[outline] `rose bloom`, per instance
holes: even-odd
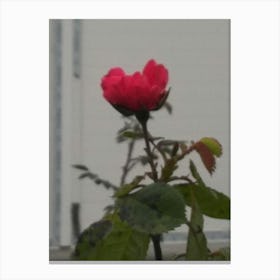
[[[131,75],[126,74],[123,69],[118,67],[110,69],[108,73],[102,78],[101,86],[103,90],[103,95],[105,99],[119,111],[126,115],[130,115],[136,112],[156,110],[163,104],[168,94],[166,87],[168,80],[168,70],[161,64],[157,64],[155,60],[151,59],[146,64],[142,72],[136,72]]]

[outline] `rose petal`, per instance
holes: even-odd
[[[107,75],[108,76],[124,76],[125,74],[124,70],[123,69],[119,67],[115,67],[115,68],[110,69]]]
[[[157,85],[160,87],[161,91],[164,90],[167,84],[168,80],[168,72],[166,68],[161,64],[157,64],[153,59],[148,61],[144,68],[143,73],[147,78],[151,86],[156,85]]]

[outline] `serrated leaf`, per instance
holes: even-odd
[[[76,247],[75,254],[75,259],[84,260],[144,260],[145,258],[149,243],[149,235],[135,230],[130,227],[125,223],[121,221],[117,216],[108,221],[102,221],[107,224],[106,228],[99,229],[99,235],[97,232],[99,226],[91,227],[83,238],[80,239]],[[94,238],[94,243],[90,242]]]
[[[162,168],[161,175],[161,179],[159,180],[166,182],[172,175],[174,171],[178,168],[176,159],[174,158],[169,158],[165,163],[164,167]]]
[[[94,181],[94,183],[98,185],[102,184],[106,189],[110,189],[110,188],[114,190],[117,190],[117,187],[109,182],[110,181],[104,180],[98,177],[99,176],[91,172],[86,172],[84,173],[83,173],[77,178],[81,179],[88,178]]]
[[[194,196],[192,196],[192,207],[191,218],[189,226],[189,231],[187,243],[186,254],[186,260],[206,260],[208,259],[208,255],[207,240],[203,232],[204,220],[198,204]]]
[[[105,214],[106,215],[110,215],[115,209],[115,205],[108,205],[104,208]]]
[[[89,171],[89,170],[85,165],[75,164],[73,165],[72,166],[72,167],[77,169],[85,171]]]
[[[214,171],[216,167],[216,162],[215,158],[212,153],[207,146],[203,143],[199,141],[200,142],[196,142],[193,147],[199,154],[204,165],[210,174],[212,174]]]
[[[144,155],[141,155],[139,156],[130,160],[134,161],[139,162],[143,165],[147,164],[149,161],[150,160],[148,156]],[[158,159],[158,155],[156,153],[152,153],[151,155],[154,160]]]
[[[118,200],[120,218],[125,221],[134,228],[139,231],[151,234],[158,234],[164,232],[166,232],[179,226],[185,222],[185,205],[183,197],[178,191],[166,184],[162,183],[155,183],[141,189],[139,191]]]
[[[192,160],[190,160],[190,168],[192,175],[197,181],[199,185],[204,186],[205,186],[205,184],[202,179],[199,173],[198,172],[196,167]]]
[[[85,172],[87,173],[82,173],[78,178],[80,179],[89,178],[93,180],[94,179],[97,177],[96,175],[91,173],[92,172]]]
[[[187,205],[191,207],[192,205],[191,191],[193,190],[196,200],[200,208],[201,213],[207,216],[218,219],[230,219],[230,200],[228,196],[209,187],[204,186],[197,184],[182,184],[174,186],[183,196]]]
[[[120,136],[132,139],[138,139],[143,138],[143,133],[136,132],[134,131],[129,130],[122,132],[122,134]]]
[[[112,227],[112,222],[107,220],[102,220],[100,221],[92,224],[80,234],[74,253],[73,257],[74,259],[85,260],[89,260],[95,258],[95,253],[94,249],[99,242],[109,233]]]
[[[222,146],[215,138],[205,137],[201,139],[200,138],[200,143],[201,142],[208,147],[207,148],[216,156],[219,157],[222,155]]]
[[[139,156],[138,159],[141,163],[143,165],[145,165],[149,163],[149,157],[147,156]]]
[[[121,197],[126,195],[133,190],[139,187],[139,183],[144,179],[144,176],[137,176],[130,184],[126,184],[117,189],[117,190],[114,195],[114,197]]]

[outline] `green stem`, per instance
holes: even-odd
[[[151,166],[152,176],[155,183],[158,179],[156,168],[153,159],[153,155],[151,151],[149,140],[149,137],[147,127],[147,122],[141,122],[141,123],[143,130],[144,138],[146,146],[146,150],[149,160],[150,168]]]
[[[147,112],[142,112],[138,114],[136,114],[136,117],[142,126],[144,138],[146,146],[146,152],[148,156],[149,162],[151,168],[153,181],[156,182],[158,181],[158,177],[156,167],[153,160],[153,155],[151,151],[149,140],[149,135],[147,127],[147,122],[149,118],[149,112],[145,111]],[[151,235],[151,238],[153,243],[155,255],[155,259],[158,260],[162,260],[162,253],[160,243],[161,235],[159,234],[154,234],[156,235]]]
[[[121,187],[125,182],[126,176],[127,176],[130,169],[129,166],[131,160],[132,154],[134,147],[135,141],[133,140],[132,139],[128,145],[128,151],[126,161],[124,166],[123,167],[123,173],[121,178],[120,185]]]
[[[162,260],[162,253],[160,243],[161,235],[159,234],[155,235],[153,235],[151,236],[153,243],[155,255],[155,259],[158,260]]]
[[[156,168],[154,164],[153,157],[150,147],[149,138],[147,127],[147,122],[143,122],[142,124],[144,137],[146,145],[146,149],[150,164],[152,172],[152,175],[154,182],[157,182],[158,178]],[[154,248],[155,255],[155,259],[158,260],[162,260],[162,253],[161,249],[160,242],[161,235],[159,234],[155,235],[151,235]]]

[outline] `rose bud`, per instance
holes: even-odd
[[[138,115],[144,113],[148,116],[149,111],[158,110],[164,103],[170,91],[165,89],[168,81],[168,70],[161,64],[157,64],[153,59],[148,61],[143,70],[142,73],[136,72],[131,75],[127,75],[124,70],[118,67],[110,69],[108,73],[102,78],[101,85],[104,98],[116,109],[124,115],[128,116],[133,114]]]

